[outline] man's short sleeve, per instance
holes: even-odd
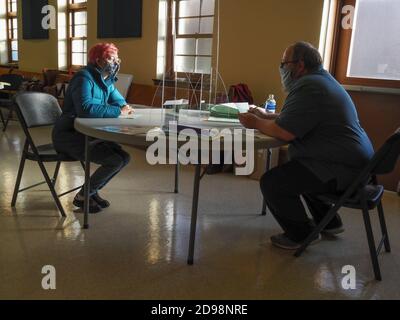
[[[320,99],[321,92],[315,87],[306,84],[298,86],[291,92],[287,98],[280,114],[276,120],[276,124],[287,131],[293,134],[297,138],[303,138],[308,133],[316,127],[321,120],[321,110],[318,110],[318,102]]]

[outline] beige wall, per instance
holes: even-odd
[[[240,82],[247,83],[252,91],[257,103],[262,103],[269,93],[276,93],[280,105],[283,100],[283,94],[281,90],[278,68],[282,53],[287,45],[297,40],[306,40],[318,45],[322,12],[323,0],[220,0],[220,72],[227,86]],[[123,60],[122,72],[133,74],[136,83],[147,84],[152,84],[152,80],[156,75],[157,39],[158,29],[158,0],[143,0],[143,16],[142,37],[134,39],[97,39],[97,0],[88,0],[88,47],[99,41],[113,41],[121,50],[120,55]],[[32,40],[28,41],[20,40],[20,70],[39,71],[45,67],[57,67],[57,31],[51,30],[49,40]],[[50,0],[50,4],[54,4],[57,0]]]
[[[323,6],[323,0],[220,0],[220,72],[225,82],[229,85],[241,82],[248,84],[254,96],[256,104],[263,103],[270,93],[274,93],[277,97],[278,106],[282,104],[284,96],[280,85],[279,66],[284,49],[290,44],[298,40],[309,41],[318,47]]]
[[[142,38],[116,39],[97,39],[97,1],[88,0],[88,21],[89,25],[88,36],[88,46],[90,48],[94,44],[98,42],[113,42],[120,50],[120,56],[123,61],[121,68],[121,72],[126,73],[133,74],[135,83],[148,84],[152,84],[152,80],[156,75],[157,44],[158,28],[158,0],[143,0],[142,23]]]
[[[57,30],[49,30],[49,40],[22,40],[22,8],[21,1],[18,1],[18,13],[19,59],[19,68],[24,71],[39,72],[44,68],[58,69],[58,63],[57,50],[58,46],[58,37]],[[49,4],[56,6],[58,0],[49,0]]]
[[[97,39],[97,0],[88,0],[88,48],[98,42],[114,42],[120,49],[120,55],[123,60],[121,72],[133,74],[135,78],[135,82],[146,84],[152,84],[152,80],[156,74],[157,39],[158,29],[158,0],[143,0],[142,29],[142,38],[120,39]],[[20,52],[20,58],[19,65],[21,70],[27,71],[40,72],[44,68],[57,68],[58,64],[57,47],[57,30],[50,30],[50,40],[22,40],[22,23],[20,18],[19,20],[20,38],[19,42]],[[50,0],[49,4],[56,5],[57,0]],[[21,4],[19,10],[19,16],[21,13]]]

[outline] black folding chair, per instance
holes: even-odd
[[[0,89],[0,118],[2,122],[3,126],[3,132],[5,132],[12,115],[13,110],[13,106],[12,95],[9,93],[2,92]],[[10,84],[10,86],[6,86],[5,89],[7,91],[13,91],[17,92],[20,88],[23,82],[23,78],[21,75],[13,74],[4,74],[0,76],[0,82],[5,82]],[[1,108],[8,109],[8,114],[7,119],[4,118]]]
[[[64,218],[66,216],[65,212],[59,199],[60,198],[81,188],[82,186],[73,189],[58,195],[55,190],[55,186],[58,176],[60,168],[62,162],[73,162],[77,160],[56,152],[51,144],[36,146],[28,129],[55,125],[56,120],[60,117],[62,112],[60,107],[56,98],[51,95],[45,93],[25,92],[15,96],[15,108],[20,122],[26,138],[13,195],[11,207],[15,207],[17,199],[19,193],[47,183],[57,207]],[[36,161],[37,162],[44,177],[45,181],[23,189],[19,189],[26,160]],[[56,166],[53,178],[50,177],[43,163],[56,162]],[[83,161],[81,164],[84,167]]]
[[[375,154],[371,161],[362,171],[358,177],[344,193],[340,194],[328,194],[316,195],[317,198],[332,206],[325,217],[307,238],[299,249],[295,252],[295,256],[299,257],[309,245],[334,217],[340,208],[343,207],[362,210],[373,268],[376,280],[382,280],[378,258],[378,256],[384,246],[386,253],[391,251],[389,239],[381,200],[385,189],[382,185],[378,185],[376,176],[389,173],[393,171],[400,154],[400,129],[398,129]],[[378,248],[376,247],[369,214],[369,210],[372,210],[377,208],[382,235]]]

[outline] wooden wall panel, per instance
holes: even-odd
[[[400,128],[400,95],[379,94],[375,93],[357,92],[349,92],[353,100],[356,105],[361,123],[369,136],[374,146],[376,151],[397,128]],[[384,185],[387,190],[396,191],[400,178],[400,163],[398,163],[397,167],[393,173],[388,175],[379,177],[379,181]]]

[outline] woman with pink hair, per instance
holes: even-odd
[[[63,113],[53,129],[53,143],[57,152],[67,155],[78,160],[84,161],[85,137],[74,129],[74,118],[118,118],[121,114],[126,115],[130,114],[134,111],[126,102],[114,85],[117,80],[116,76],[119,71],[121,61],[118,56],[118,49],[113,43],[99,43],[91,48],[88,55],[88,65],[75,74],[70,83],[65,95]],[[103,141],[95,145],[91,151],[91,160],[100,166],[90,178],[90,194],[89,213],[96,213],[110,206],[110,202],[100,197],[98,193],[108,182],[128,164],[130,157],[117,143]],[[73,205],[83,208],[84,204],[83,189],[74,197]]]

